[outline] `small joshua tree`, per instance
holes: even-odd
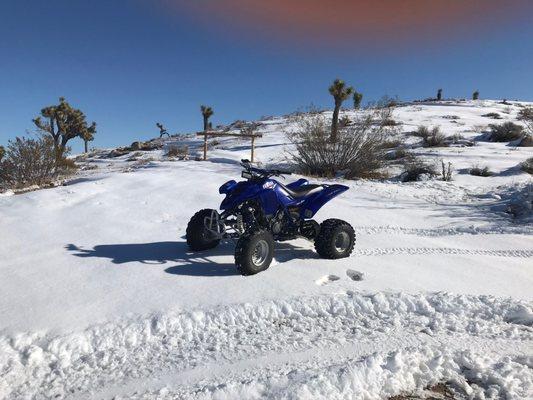
[[[203,130],[206,131],[209,129],[209,119],[214,113],[213,109],[210,107],[203,105],[201,107],[201,111],[203,118]]]
[[[524,108],[519,111],[518,116],[518,120],[519,120],[526,124],[526,125],[529,135],[533,135],[533,107],[529,106]]]
[[[479,100],[479,92],[477,89],[474,93],[473,91],[472,99],[475,100]]]
[[[59,104],[46,107],[41,110],[41,115],[34,119],[33,122],[41,132],[52,137],[57,157],[62,159],[67,147],[67,142],[76,137],[92,140],[96,131],[96,123],[94,122],[88,126],[85,115],[81,110],[74,108],[62,97],[59,100]]]
[[[442,93],[443,89],[438,89],[437,95],[437,99],[438,101],[442,100]]]
[[[363,94],[358,92],[355,89],[353,95],[354,109],[360,109],[362,100],[363,98]]]
[[[94,123],[94,129],[86,128],[85,128],[80,132],[80,136],[84,142],[84,152],[88,154],[88,142],[93,141],[94,139],[94,135],[96,132],[96,128],[95,130],[96,125]]]
[[[160,136],[158,137],[162,138],[164,136],[162,135],[167,135],[167,137],[171,137],[170,136],[168,132],[161,123],[157,122],[156,125],[159,128],[160,132]]]
[[[331,142],[335,142],[337,140],[338,126],[339,112],[343,102],[351,96],[354,91],[353,87],[347,87],[344,81],[339,79],[335,79],[333,83],[329,88],[329,93],[333,96],[334,100],[335,106],[333,113],[332,123],[331,128],[331,134],[330,138]]]

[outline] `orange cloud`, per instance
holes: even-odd
[[[192,12],[207,25],[216,27],[253,33],[285,40],[293,40],[310,43],[361,43],[371,41],[375,44],[390,42],[410,41],[416,38],[423,40],[439,38],[466,33],[470,34],[495,28],[522,13],[531,11],[533,2],[526,0],[336,0],[226,0],[198,1],[166,0],[177,9]]]

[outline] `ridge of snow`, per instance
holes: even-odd
[[[200,309],[182,313],[165,313],[135,320],[125,320],[91,327],[85,331],[61,336],[45,333],[30,333],[0,338],[0,396],[20,398],[45,398],[72,395],[77,397],[109,385],[149,376],[165,370],[182,371],[207,364],[257,358],[266,353],[293,353],[313,349],[336,349],[350,343],[378,341],[397,345],[399,350],[407,346],[425,343],[419,337],[440,338],[432,347],[453,344],[455,349],[464,351],[472,347],[476,339],[482,340],[481,349],[490,352],[503,345],[503,350],[514,356],[524,356],[533,343],[532,312],[528,302],[484,296],[455,295],[447,293],[417,295],[376,293],[368,295],[348,292],[344,294],[297,298],[281,301],[268,301],[255,304],[239,304],[207,310]],[[519,392],[531,389],[531,372],[529,378],[515,388]],[[371,366],[390,356],[382,354],[368,360]],[[438,356],[433,351],[425,355],[426,359]],[[369,347],[372,353],[379,352],[380,348]],[[504,384],[500,390],[511,390]],[[368,390],[374,386],[368,381]],[[386,352],[395,351],[386,347]]]

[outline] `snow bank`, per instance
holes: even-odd
[[[414,395],[441,382],[446,382],[460,398],[491,399],[526,399],[533,395],[532,374],[524,360],[508,358],[494,359],[467,351],[461,352],[452,352],[424,347],[419,349],[414,348],[391,352],[387,354],[374,354],[361,360],[352,360],[339,364],[312,366],[265,376],[252,380],[226,380],[192,388],[167,388],[128,397],[130,399],[164,399],[181,398],[201,400],[214,399],[220,400],[247,399],[251,400],[264,398],[284,400],[309,399],[382,399],[401,394]]]
[[[276,387],[301,395],[293,398],[306,398],[305,392],[321,397],[320,391],[329,387],[331,398],[346,398],[347,394],[363,390],[367,399],[422,387],[432,382],[465,376],[464,365],[471,357],[464,350],[483,351],[488,355],[495,351],[496,356],[509,352],[514,357],[503,362],[514,378],[510,382],[491,378],[489,373],[495,360],[481,362],[476,358],[469,364],[477,366],[480,390],[492,390],[490,385],[496,385],[498,393],[523,393],[531,387],[532,372],[516,361],[516,356],[527,356],[526,349],[531,349],[533,330],[523,325],[530,323],[531,303],[485,296],[456,295],[444,293],[417,295],[379,293],[366,295],[349,292],[342,294],[229,306],[183,313],[169,313],[95,326],[85,331],[62,336],[44,333],[25,334],[0,338],[0,396],[19,398],[45,398],[85,393],[170,370],[176,374],[205,365],[252,360],[267,355],[336,349],[347,355],[357,351],[365,359],[352,361],[345,366],[330,366],[318,376],[302,368],[286,377],[262,380],[255,376],[256,383],[214,390],[208,386],[204,394],[218,398],[236,398],[256,390],[258,398],[266,391],[276,397]],[[432,350],[414,352],[405,349],[429,344]],[[456,353],[439,353],[448,347]],[[360,346],[346,352],[348,344]],[[376,384],[383,380],[391,383],[385,386]]]

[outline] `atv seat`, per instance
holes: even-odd
[[[303,185],[299,187],[294,188],[290,188],[284,185],[280,184],[280,186],[282,186],[284,190],[288,192],[291,197],[296,198],[304,197],[317,192],[321,191],[324,187],[323,185],[317,184],[309,184]]]

